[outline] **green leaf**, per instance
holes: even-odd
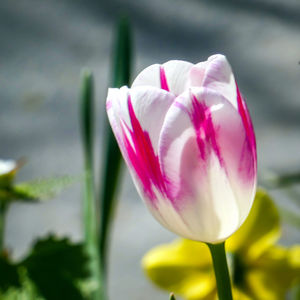
[[[116,199],[115,199],[120,170],[122,161],[120,151],[107,119],[106,119],[104,144],[106,145],[106,151],[104,151],[103,160],[104,167],[101,179],[101,190],[99,202],[100,202],[101,211],[100,242],[100,255],[103,269],[105,269],[106,261],[107,243],[111,220],[114,213],[115,203]],[[113,87],[120,87],[124,85],[129,85],[131,72],[132,43],[131,42],[131,31],[129,21],[126,17],[120,19],[117,30],[114,53],[113,70],[114,68],[113,79]]]
[[[40,297],[37,292],[35,287],[33,283],[27,276],[26,271],[24,268],[20,267],[19,270],[21,285],[20,287],[16,287],[12,285],[10,285],[10,286],[6,292],[2,293],[0,293],[0,299],[3,300],[45,300],[45,298]]]
[[[169,300],[176,300],[174,293],[171,293],[170,296]]]
[[[1,254],[0,259],[0,291],[3,292],[7,291],[10,287],[20,287],[21,285],[19,277],[18,270],[17,266],[11,263],[8,259],[8,258]]]
[[[295,184],[299,184],[300,182],[300,172],[296,172],[298,173],[285,174],[279,175],[274,179],[273,184],[277,187],[286,187]]]
[[[262,185],[268,188],[285,188],[290,187],[297,184],[300,184],[300,172],[289,173],[283,174],[279,174],[275,172],[268,170],[264,170],[260,176],[260,180]]]
[[[84,225],[85,241],[84,245],[90,258],[90,263],[89,265],[91,273],[91,277],[88,284],[81,285],[85,291],[87,286],[92,286],[91,299],[104,299],[102,287],[99,253],[98,248],[99,244],[98,239],[98,234],[97,211],[95,195],[94,178],[94,167],[93,169],[94,153],[93,149],[94,141],[94,102],[93,77],[90,71],[86,70],[82,72],[81,99],[81,124],[82,138],[84,153],[84,157],[85,173],[83,202],[84,206]]]
[[[45,239],[37,241],[28,257],[22,261],[19,265],[25,267],[29,278],[35,285],[39,293],[47,300],[64,300],[69,299],[76,300],[80,300],[84,299],[78,287],[78,281],[81,280],[87,279],[90,275],[87,268],[88,259],[81,244],[71,244],[68,239],[57,239],[52,236]]]
[[[292,288],[292,292],[291,299],[295,300],[299,300],[300,298],[300,284],[299,282]]]
[[[67,176],[62,176],[46,179],[40,179],[32,181],[20,183],[15,185],[10,192],[12,197],[16,200],[23,201],[39,201],[51,198],[55,196],[64,189],[76,181],[75,177]]]
[[[25,290],[21,289],[14,288],[10,288],[7,292],[3,293],[0,293],[0,299],[3,300],[16,300],[20,299],[25,300],[33,300],[42,299],[40,298],[32,297],[32,295]]]
[[[131,30],[128,17],[122,16],[119,21],[116,34],[116,38],[114,52],[114,57],[113,66],[114,70],[113,77],[113,87],[119,88],[125,85],[129,86],[131,74],[132,52],[132,43]]]
[[[97,234],[96,211],[94,183],[93,156],[93,150],[94,138],[93,134],[94,128],[94,120],[93,109],[94,105],[93,88],[93,78],[91,72],[86,70],[82,74],[81,101],[81,123],[82,137],[84,152],[85,173],[83,202],[84,204],[84,215],[85,237],[85,241],[88,248],[92,247],[97,247]]]
[[[81,104],[81,126],[83,142],[84,150],[86,159],[88,160],[90,164],[93,162],[93,148],[94,140],[93,142],[94,128],[94,113],[93,115],[94,107],[94,101],[93,76],[91,71],[87,70],[82,71],[81,79],[82,83],[81,88],[81,100],[80,98]]]
[[[15,170],[13,171],[3,175],[0,175],[0,188],[5,188],[3,189],[11,187],[15,178],[16,171]]]
[[[0,255],[1,255],[4,249],[4,242],[5,224],[6,220],[7,204],[0,201]],[[1,273],[1,268],[0,271]]]

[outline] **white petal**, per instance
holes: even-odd
[[[146,86],[142,87],[138,87],[130,89],[123,87],[120,89],[109,89],[107,99],[107,112],[114,132],[120,144],[121,143],[120,138],[125,131],[131,141],[131,137],[128,131],[133,130],[132,124],[132,120],[129,114],[128,104],[129,98],[136,118],[143,131],[149,134],[152,146],[157,154],[158,141],[162,125],[167,111],[175,99],[174,95],[163,90],[157,89],[157,88]]]
[[[189,77],[190,71],[194,64],[184,61],[176,60],[172,60],[162,65],[157,64],[149,66],[140,73],[135,80],[132,85],[132,87],[143,86],[152,86],[169,91],[177,96],[183,92],[188,88],[189,82]]]
[[[230,65],[224,55],[217,54],[209,57],[207,61],[195,65],[191,70],[191,86],[198,87],[203,86],[211,89],[218,92],[230,101],[237,110],[237,96],[235,79]]]
[[[155,205],[157,198],[157,193],[165,193],[164,186],[164,179],[160,167],[157,153],[159,136],[166,112],[175,99],[175,96],[163,90],[152,87],[137,87],[130,90],[125,87],[119,90],[115,89],[110,90],[107,101],[108,105],[108,115],[114,132],[117,138],[120,148],[133,177],[135,183],[143,199],[151,202]]]
[[[175,101],[175,96],[163,90],[151,87],[137,87],[130,90],[130,94],[133,107],[135,113],[137,118],[138,119],[143,130],[149,133],[152,144],[156,153],[157,153],[158,143],[160,132],[167,112],[172,103]]]
[[[161,88],[160,75],[160,65],[158,64],[153,64],[146,68],[138,74],[138,75],[132,84],[132,88],[134,88],[140,86],[150,86],[154,87]]]
[[[192,88],[191,93],[187,92],[178,97],[167,113],[163,127],[159,147],[159,157],[174,204],[186,224],[176,233],[191,239],[215,243],[223,240],[237,230],[248,213],[252,204],[256,177],[254,173],[254,162],[251,151],[244,150],[244,144],[247,143],[245,131],[239,114],[229,102],[221,95],[207,89],[202,88],[196,90]],[[203,107],[204,116],[195,111],[192,95],[196,97]],[[241,161],[247,163],[251,170],[244,170]],[[206,118],[202,127],[196,122],[201,122],[202,117]]]
[[[106,103],[106,108],[108,116],[112,129],[119,144],[122,154],[124,149],[123,140],[123,131],[126,130],[126,126],[124,129],[123,123],[128,124],[130,123],[129,115],[127,111],[127,104],[129,89],[125,86],[119,89],[117,88],[109,88]]]
[[[167,80],[168,86],[171,92],[177,96],[184,92],[189,86],[189,79],[190,71],[193,66],[193,64],[185,61],[176,60],[172,60],[167,62],[162,65],[165,71],[166,76]]]

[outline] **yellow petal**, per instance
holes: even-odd
[[[293,268],[300,269],[300,245],[295,245],[290,248],[289,247],[288,256],[289,262],[292,266]]]
[[[196,276],[193,278],[190,277],[189,282],[186,283],[183,287],[182,291],[181,291],[177,293],[181,295],[185,298],[183,299],[192,300],[217,300],[217,294],[215,281],[213,272],[208,276]]]
[[[165,290],[172,291],[176,294],[181,295],[187,300],[213,299],[211,298],[204,298],[211,296],[215,289],[215,280],[212,268],[210,253],[207,246],[203,243],[187,240],[180,239],[173,242],[173,243],[159,246],[149,251],[144,257],[142,261],[143,268],[150,279],[157,285]]]
[[[233,288],[232,293],[233,291],[233,299],[236,300],[253,300],[250,296],[245,293],[246,292],[237,288]]]
[[[235,233],[226,241],[226,248],[228,251],[238,253],[243,260],[249,263],[257,258],[265,251],[277,241],[280,235],[280,224],[279,215],[276,207],[269,195],[263,189],[258,189],[256,195],[251,211],[245,222],[236,233]]]
[[[280,300],[285,299],[285,296],[288,290],[292,287],[293,283],[299,282],[300,278],[300,266],[299,262],[300,248],[299,246],[295,246],[290,249],[278,246],[275,246],[268,249],[255,263],[246,275],[246,281],[248,289],[251,290],[254,299]]]
[[[270,300],[280,300],[284,299],[284,294],[283,296],[281,292],[280,295],[277,290],[272,289],[270,282],[263,270],[253,270],[247,274],[247,285],[249,289],[250,291],[251,289],[253,299]]]

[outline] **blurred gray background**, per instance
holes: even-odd
[[[300,34],[300,4],[298,0],[147,0],[112,0],[108,1],[84,0],[0,0],[0,126],[0,159],[27,157],[28,162],[19,175],[19,181],[62,174],[80,174],[82,170],[82,150],[80,140],[78,101],[80,81],[80,70],[84,67],[90,67],[95,73],[98,122],[97,127],[97,153],[99,158],[102,150],[101,143],[105,99],[110,80],[111,53],[115,23],[120,11],[127,11],[132,20],[135,47],[134,76],[145,67],[154,63],[162,63],[171,59],[182,59],[196,63],[215,53],[224,53],[231,63],[241,90],[246,97],[256,130],[260,171],[272,170],[278,172],[295,171],[300,169]],[[156,289],[146,280],[140,267],[140,261],[144,253],[155,245],[172,240],[174,236],[161,227],[150,215],[138,197],[127,173],[125,173],[112,235],[109,276],[109,299],[151,300],[167,299],[167,294]],[[15,204],[9,212],[6,233],[6,243],[17,259],[25,253],[33,239],[50,232],[71,236],[76,242],[82,238],[81,186],[77,184],[66,190],[54,200],[38,205]],[[281,243],[290,244],[299,241],[299,233],[285,226]],[[283,193],[274,191],[273,195],[278,203],[296,209]],[[100,169],[101,161],[96,166]]]

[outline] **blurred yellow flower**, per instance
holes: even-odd
[[[284,300],[288,289],[294,284],[300,281],[300,244],[287,248],[275,245],[280,236],[280,223],[278,211],[269,196],[262,190],[258,190],[250,215],[240,229],[226,241],[226,247],[230,271],[233,284],[233,296],[235,300]],[[149,251],[143,258],[142,265],[149,278],[158,286],[179,295],[188,300],[217,300],[216,284],[210,254],[207,246],[203,243],[183,239],[179,239],[169,244],[159,246]]]

